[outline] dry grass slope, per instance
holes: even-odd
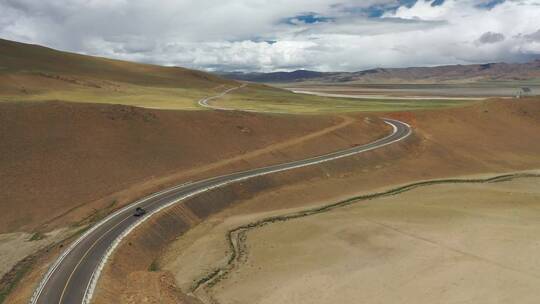
[[[57,100],[75,102],[110,103],[159,108],[186,109],[197,109],[195,101],[204,96],[212,95],[229,87],[238,86],[237,82],[206,73],[179,67],[167,67],[129,62],[82,55],[59,51],[36,45],[31,45],[0,39],[0,101],[38,101]]]
[[[0,39],[0,73],[5,74],[10,73],[40,76],[45,78],[65,75],[126,83],[144,86],[196,88],[210,88],[220,85],[236,85],[235,81],[228,80],[203,72],[177,67],[167,67],[129,62],[89,56],[59,51],[36,45],[31,45]]]

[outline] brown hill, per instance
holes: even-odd
[[[204,96],[213,95],[231,87],[240,86],[237,82],[199,71],[178,67],[167,67],[122,61],[63,52],[40,46],[21,43],[0,39],[0,101],[43,101],[58,100],[74,102],[123,104],[156,108],[183,109],[197,109],[196,101]]]
[[[201,88],[210,88],[217,85],[234,84],[234,82],[206,73],[179,67],[167,67],[94,57],[55,50],[41,46],[22,43],[0,39],[0,75],[20,75],[33,76],[61,80],[66,77],[65,81],[69,83],[69,77],[82,77],[102,81],[106,80],[146,86]],[[2,81],[3,86],[8,85]]]
[[[93,208],[102,209],[117,201],[115,208],[150,191],[168,184],[199,177],[202,171],[204,175],[253,167],[295,159],[347,147],[356,142],[366,142],[387,132],[380,124],[357,123],[334,116],[296,116],[207,111],[162,111],[115,105],[78,104],[72,103],[0,103],[0,209],[0,233],[24,230],[30,231],[52,221],[60,221],[59,226],[78,221],[92,213]],[[127,190],[123,194],[115,193],[122,190]]]

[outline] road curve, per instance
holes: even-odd
[[[228,89],[217,95],[203,98],[198,101],[199,106],[219,110],[230,110],[232,109],[217,107],[218,106],[213,106],[207,103],[213,100],[218,99],[233,91],[243,88],[247,86],[247,84],[242,84],[241,86],[235,87]]]
[[[384,118],[385,123],[393,127],[392,133],[371,143],[311,158],[233,173],[184,184],[161,191],[141,199],[115,212],[95,225],[87,231],[65,250],[49,269],[35,291],[29,303],[34,304],[60,304],[89,303],[92,297],[95,286],[105,263],[120,241],[136,227],[154,214],[189,197],[229,184],[255,177],[312,165],[350,156],[383,147],[403,140],[413,133],[409,125],[401,121]],[[149,212],[143,217],[134,217],[133,214],[136,207],[144,207]]]

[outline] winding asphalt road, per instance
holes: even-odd
[[[64,304],[89,303],[101,271],[107,260],[118,244],[130,231],[154,214],[163,209],[180,202],[188,197],[222,186],[255,177],[312,165],[350,156],[383,147],[405,139],[412,133],[410,126],[403,122],[391,119],[383,120],[394,129],[388,136],[367,144],[311,158],[234,173],[189,183],[170,188],[139,200],[112,214],[100,222],[96,224],[65,250],[50,268],[36,290],[30,302],[32,304]],[[144,207],[149,212],[143,217],[137,217],[133,216],[136,207]]]
[[[224,111],[236,110],[234,109],[224,108],[209,104],[210,101],[218,99],[233,91],[243,88],[247,86],[247,84],[243,84],[240,86],[231,88],[226,90],[218,95],[203,98],[198,101],[199,106],[209,108],[216,110],[226,110]],[[243,110],[241,111],[248,112],[253,112],[255,111],[247,110]]]

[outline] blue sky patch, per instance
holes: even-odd
[[[485,1],[482,3],[476,5],[477,8],[490,10],[496,6],[505,2],[507,0],[488,0],[490,1]]]
[[[382,17],[385,13],[390,12],[394,12],[398,9],[403,6],[411,8],[410,7],[414,6],[418,0],[399,0],[395,3],[391,4],[379,4],[373,5],[369,7],[347,7],[343,8],[344,12],[354,15],[366,16],[370,18],[378,18]],[[440,1],[442,0],[435,0]],[[444,0],[441,1],[444,2]]]
[[[405,6],[410,8],[410,7],[414,6],[415,3],[416,5],[417,0],[398,0],[399,6]]]
[[[432,7],[439,6],[443,4],[444,4],[445,0],[434,0],[431,5]]]
[[[285,19],[285,23],[290,24],[296,24],[300,23],[309,24],[321,23],[334,21],[334,18],[322,16],[316,13],[305,13],[289,18]]]

